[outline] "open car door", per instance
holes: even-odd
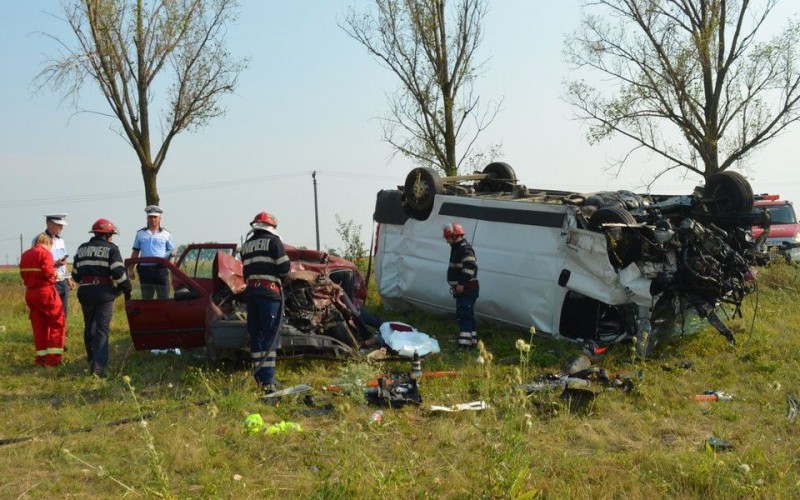
[[[233,255],[236,244],[213,244],[189,245],[179,258],[176,265],[163,258],[146,257],[126,260],[125,265],[128,270],[135,269],[138,264],[161,266],[168,274],[168,285],[148,299],[143,298],[142,287],[138,271],[131,281],[133,288],[130,299],[125,300],[125,309],[134,348],[138,350],[182,348],[198,348],[204,346],[206,312],[213,286],[213,261],[218,250]]]

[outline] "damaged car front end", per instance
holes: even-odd
[[[138,275],[132,279],[133,291],[124,303],[134,349],[139,350],[204,348],[208,365],[213,365],[221,358],[242,359],[247,358],[248,338],[246,323],[246,309],[242,293],[245,287],[242,275],[242,263],[235,258],[237,244],[206,243],[189,245],[175,262],[166,259],[149,257],[127,259],[127,268],[144,264],[165,269],[170,277],[163,293],[145,299]],[[366,285],[357,267],[351,262],[323,252],[285,245],[291,264],[291,270],[285,282],[284,319],[280,331],[282,340],[278,352],[279,356],[300,356],[345,357],[358,355],[359,333],[353,321],[366,298]]]
[[[589,193],[530,189],[518,183],[513,169],[505,163],[493,163],[474,176],[441,178],[430,169],[414,169],[400,189],[379,192],[374,219],[379,223],[375,273],[382,298],[387,307],[400,309],[412,306],[445,314],[454,308],[443,279],[449,255],[439,232],[444,224],[456,220],[463,225],[478,257],[481,296],[476,305],[476,315],[490,321],[538,331],[560,337],[604,345],[626,339],[636,339],[639,351],[648,354],[660,339],[675,333],[687,333],[701,324],[696,318],[704,318],[732,343],[734,336],[718,315],[719,305],[728,304],[738,314],[744,296],[752,290],[750,265],[757,257],[758,242],[750,241],[750,226],[758,223],[752,214],[753,195],[747,180],[732,171],[711,176],[706,185],[685,196],[641,195],[626,191]]]

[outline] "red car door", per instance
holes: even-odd
[[[134,348],[138,350],[182,348],[197,348],[205,346],[205,332],[206,310],[209,303],[212,285],[212,263],[217,251],[222,251],[231,254],[235,251],[236,244],[199,244],[188,246],[177,261],[177,265],[165,259],[149,257],[126,260],[126,268],[133,273],[131,298],[125,300],[125,309]],[[153,294],[152,299],[143,299],[142,287],[136,267],[139,263],[160,265],[169,273],[168,286],[159,294]]]

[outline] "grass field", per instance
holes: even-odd
[[[82,322],[76,297],[71,295],[66,362],[53,370],[34,366],[32,337],[21,285],[15,272],[0,272],[0,423],[0,498],[238,497],[345,498],[421,497],[606,498],[800,498],[800,422],[787,422],[788,396],[800,397],[799,269],[780,265],[760,270],[760,291],[745,302],[744,318],[731,320],[739,344],[732,349],[711,329],[660,347],[650,359],[635,358],[631,345],[618,345],[594,362],[612,374],[624,369],[634,374],[631,392],[598,388],[593,401],[560,400],[560,391],[542,391],[527,397],[518,387],[538,375],[557,372],[580,353],[580,346],[534,337],[530,354],[516,349],[517,340],[531,341],[526,333],[482,326],[481,333],[491,354],[482,365],[476,362],[477,355],[455,352],[455,323],[422,316],[399,317],[438,338],[444,353],[424,361],[424,370],[459,370],[457,378],[424,379],[421,385],[423,406],[385,411],[382,423],[369,424],[371,412],[359,393],[334,395],[319,390],[326,385],[367,379],[382,371],[408,371],[408,362],[383,365],[321,361],[279,361],[278,376],[286,385],[308,383],[317,407],[304,405],[302,396],[287,397],[277,405],[261,404],[246,367],[233,365],[206,371],[201,351],[159,355],[132,350],[122,303],[117,303],[112,327],[110,376],[106,381],[87,376],[82,340]],[[248,435],[242,422],[255,412],[268,424],[286,421],[299,423],[303,432]],[[489,402],[488,411],[432,414],[424,409],[431,404],[449,405],[478,400]],[[731,401],[697,402],[692,397],[709,388],[735,394]],[[705,444],[711,436],[727,441],[733,447],[720,451]]]

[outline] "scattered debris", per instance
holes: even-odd
[[[384,414],[382,410],[377,410],[370,414],[368,421],[369,424],[378,424],[382,423]]]
[[[264,395],[260,398],[263,400],[275,398],[302,393],[312,390],[311,386],[304,384],[300,384],[298,385],[292,386]]]
[[[293,422],[281,421],[281,422],[267,426],[265,432],[267,435],[282,434],[290,432],[303,432],[302,427],[298,424]]]
[[[693,396],[695,401],[728,401],[733,399],[735,395],[726,393],[721,391],[715,390],[706,390],[701,394]]]
[[[177,356],[181,356],[181,351],[178,347],[173,349],[152,349],[151,348],[150,353],[156,355],[160,355],[164,354],[173,353]]]
[[[710,436],[706,441],[706,446],[712,450],[717,451],[728,450],[734,448],[733,444],[729,441],[719,438],[715,436]]]
[[[421,357],[440,352],[440,348],[437,340],[424,333],[420,332],[415,328],[405,323],[397,322],[384,322],[379,329],[381,339],[388,349],[396,353],[402,357],[412,358],[416,352]]]
[[[680,369],[687,370],[693,370],[695,366],[694,362],[686,360],[676,363],[674,366]],[[660,364],[662,371],[670,372],[673,370],[673,366],[665,364]]]
[[[581,355],[570,363],[567,369],[567,373],[570,375],[574,375],[579,372],[582,372],[591,368],[592,364],[588,357]]]
[[[243,423],[245,430],[248,434],[256,434],[264,430],[265,425],[263,419],[260,414],[252,414],[247,416]]]
[[[419,392],[417,380],[405,375],[392,380],[382,377],[378,379],[378,387],[370,388],[365,391],[367,403],[382,407],[397,408],[402,407],[408,404],[418,405],[422,403],[422,398]]]
[[[798,403],[796,398],[792,396],[787,396],[789,406],[789,410],[787,416],[787,423],[794,423],[797,418],[798,414]]]
[[[434,405],[430,406],[429,411],[434,412],[449,412],[472,411],[478,411],[488,409],[489,405],[484,401],[474,401],[472,402],[456,404],[449,406],[438,406]]]
[[[459,375],[459,371],[423,371],[420,378],[436,378],[455,377]],[[396,382],[394,381],[401,381],[411,377],[411,374],[397,373],[388,373],[381,376],[385,381],[386,385],[390,386]],[[329,392],[337,392],[346,390],[352,387],[352,384],[334,384],[323,387],[323,390]],[[378,387],[380,378],[368,380],[362,385],[367,388],[374,388]]]

